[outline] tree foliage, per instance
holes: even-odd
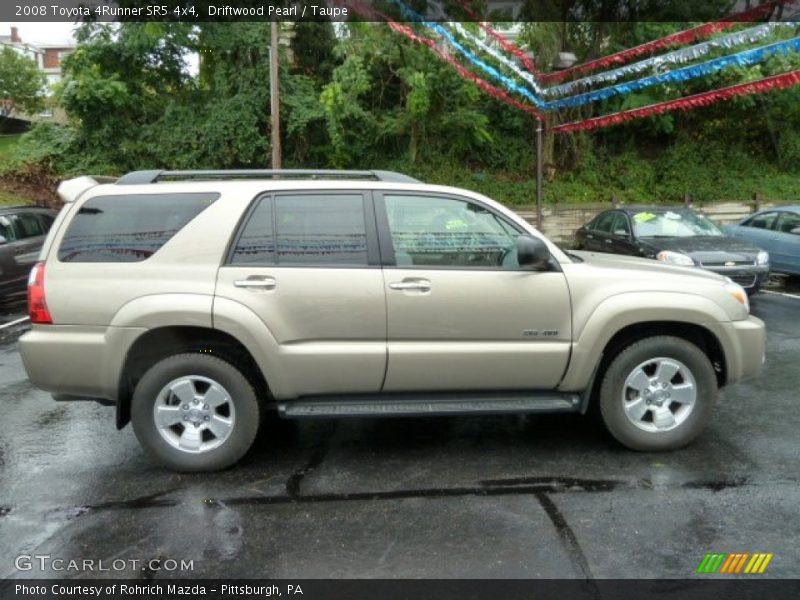
[[[464,185],[511,202],[531,202],[535,122],[529,115],[487,96],[423,46],[412,43],[383,25],[371,23],[302,23],[282,30],[280,88],[283,161],[286,167],[398,168],[435,182]],[[59,101],[71,119],[68,129],[58,135],[52,130],[33,132],[20,147],[20,160],[46,160],[60,172],[123,171],[140,168],[225,168],[269,166],[269,23],[218,23],[158,23],[86,24],[81,27],[78,49],[68,58]],[[685,113],[671,113],[596,132],[546,137],[545,154],[551,179],[545,188],[550,200],[605,200],[612,195],[631,200],[676,199],[688,190],[697,200],[748,197],[755,191],[800,196],[796,178],[800,163],[800,90],[796,88],[761,96],[746,97]],[[543,71],[560,50],[573,50],[583,62],[686,28],[686,23],[543,22],[526,24],[518,41],[532,49]],[[749,68],[733,68],[682,85],[660,86],[550,116],[549,125],[631,108],[800,68],[798,56],[788,54]],[[608,4],[584,1],[593,10]]]
[[[44,109],[44,93],[45,79],[43,74],[39,71],[35,62],[29,58],[8,47],[4,47],[0,53],[0,119],[5,119],[19,112],[34,114]]]

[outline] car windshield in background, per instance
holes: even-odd
[[[643,211],[634,214],[632,219],[636,237],[682,237],[705,236],[723,236],[722,231],[711,221],[703,215],[687,211],[667,211],[663,212]]]

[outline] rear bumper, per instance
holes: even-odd
[[[730,384],[753,377],[758,374],[765,360],[766,332],[763,321],[751,315],[746,320],[708,324],[707,327],[714,332],[723,347],[726,360],[726,384]]]
[[[20,338],[20,354],[30,381],[37,387],[61,397],[87,397],[113,401],[117,399],[120,377],[127,351],[135,339],[147,329],[140,328],[49,325],[34,325],[32,329]]]

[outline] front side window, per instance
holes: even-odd
[[[776,230],[782,233],[788,233],[796,235],[800,235],[800,214],[788,212],[782,212],[778,220]]]
[[[629,221],[627,216],[622,213],[617,213],[614,223],[613,228],[613,235],[630,236],[631,233]]]
[[[137,262],[145,260],[154,254],[180,230],[220,196],[216,193],[186,193],[182,194],[140,194],[101,196],[89,199],[80,208],[64,234],[58,253],[58,259],[63,262]]]
[[[364,213],[364,200],[361,194],[333,194],[279,195],[273,198],[266,197],[261,199],[244,227],[231,256],[231,264],[294,266],[367,266],[367,238]]]
[[[423,266],[436,267],[515,268],[520,267],[516,258],[516,239],[520,234],[500,217],[480,205],[457,199],[403,195],[386,195],[384,199],[396,262],[396,266]]]
[[[617,213],[613,212],[608,212],[599,216],[595,222],[593,229],[599,232],[611,234],[612,229]]]
[[[743,226],[751,227],[761,229],[772,229],[778,214],[777,212],[770,212],[757,215],[743,223]]]

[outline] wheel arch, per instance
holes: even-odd
[[[131,419],[131,400],[137,383],[148,369],[161,360],[175,354],[190,352],[205,353],[213,355],[231,364],[238,369],[249,379],[255,390],[258,398],[263,402],[271,402],[272,397],[266,378],[249,349],[235,337],[221,330],[208,327],[186,325],[160,327],[148,330],[138,337],[128,349],[120,373],[116,406],[116,427],[121,430]]]
[[[604,374],[609,365],[623,349],[640,340],[657,336],[669,336],[683,339],[697,346],[709,359],[714,370],[718,388],[724,387],[727,379],[727,366],[725,354],[721,342],[713,332],[699,324],[686,322],[664,321],[646,321],[627,325],[618,331],[607,341],[595,366],[592,379],[584,396],[584,411],[597,399]]]

